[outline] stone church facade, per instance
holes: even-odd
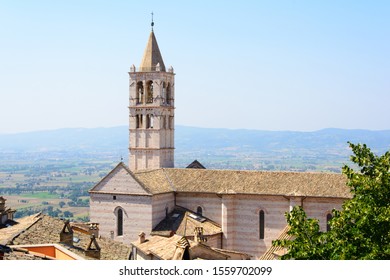
[[[344,176],[339,174],[299,172],[274,172],[227,170],[212,170],[201,168],[174,168],[174,103],[175,97],[173,68],[166,69],[153,30],[152,30],[139,69],[132,65],[129,73],[130,79],[129,166],[121,162],[90,191],[90,220],[99,224],[101,235],[129,244],[137,239],[140,232],[156,235],[162,223],[174,225],[176,216],[172,214],[177,207],[188,209],[190,217],[185,217],[188,221],[192,219],[202,225],[207,218],[220,232],[210,234],[207,245],[217,248],[242,252],[251,255],[254,260],[265,253],[286,226],[285,214],[296,205],[302,205],[309,217],[318,219],[322,230],[326,230],[328,220],[332,209],[341,207],[344,200],[350,198],[350,193]],[[176,229],[172,227],[171,234],[176,234]],[[191,237],[192,232],[186,234]]]

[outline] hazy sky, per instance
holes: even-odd
[[[245,128],[267,130],[288,130],[311,131],[329,127],[370,129],[375,130],[390,128],[390,1],[310,1],[103,1],[22,1],[0,1],[0,133],[5,133],[71,127],[104,127],[128,124],[128,71],[132,64],[139,66],[150,31],[151,12],[154,12],[155,32],[166,67],[173,66],[176,73],[176,124],[202,127]]]

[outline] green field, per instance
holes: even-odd
[[[109,161],[98,160],[85,163],[81,160],[57,162],[54,164],[50,161],[44,161],[37,163],[33,161],[29,162],[24,161],[19,163],[15,162],[12,165],[8,164],[0,163],[0,196],[4,196],[7,200],[7,206],[17,210],[15,216],[20,217],[34,213],[41,212],[60,217],[63,217],[81,221],[87,221],[89,213],[89,199],[88,190],[92,188],[97,182],[110,171],[115,164]]]
[[[60,197],[60,195],[56,193],[54,194],[53,194],[46,192],[34,192],[30,193],[24,193],[19,195],[20,198],[28,198],[33,199],[46,200],[59,199]]]

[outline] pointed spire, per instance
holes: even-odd
[[[152,18],[152,30],[149,37],[147,45],[145,49],[143,57],[140,66],[140,71],[156,71],[156,67],[159,62],[159,64],[160,71],[165,71],[165,67],[157,42],[156,38],[154,34],[153,29],[154,23]]]

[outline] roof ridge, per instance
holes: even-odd
[[[344,175],[341,173],[330,172],[324,171],[298,171],[278,170],[257,170],[237,169],[203,169],[183,168],[165,168],[163,169],[181,170],[185,170],[189,172],[193,171],[210,172],[230,172],[261,173],[269,173],[296,174],[314,174],[339,175]]]
[[[137,174],[149,173],[158,171],[163,169],[165,168],[158,168],[154,169],[147,169],[134,171],[135,176]]]
[[[185,207],[179,205],[175,205],[175,207],[179,207],[183,209],[185,211],[183,212],[188,212],[195,215],[200,216],[206,219],[206,221],[207,221],[211,223],[215,226],[222,228],[222,226],[213,220],[212,220],[206,216],[201,215],[196,212],[192,211],[192,210]],[[192,217],[189,218],[193,219]]]
[[[37,219],[30,224],[30,225],[23,229],[22,229],[18,232],[10,237],[8,241],[9,242],[13,243],[14,239],[15,239],[20,236],[20,235],[28,230],[39,221],[43,219],[44,216],[47,216],[41,212],[37,213],[30,216],[35,216]]]
[[[127,166],[122,162],[119,163],[125,168],[125,170],[130,174],[128,175],[132,176],[135,181],[140,184],[140,185],[147,193],[152,194],[154,193],[148,188],[147,188],[145,184],[136,178],[136,174],[132,172],[128,166]]]
[[[140,170],[133,173],[136,174],[154,172],[160,170],[180,170],[186,172],[192,172],[196,171],[203,172],[233,172],[254,173],[262,173],[283,174],[304,174],[325,175],[335,175],[339,176],[344,174],[340,173],[338,173],[323,171],[299,171],[277,170],[258,170],[236,169],[203,169],[185,168],[181,168],[175,167],[177,168],[160,168],[154,169]]]

